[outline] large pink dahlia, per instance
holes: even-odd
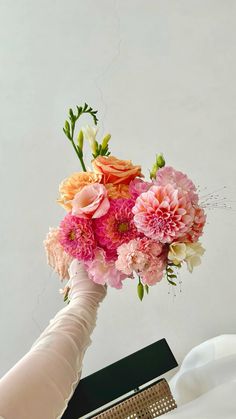
[[[169,184],[170,184],[176,189],[181,189],[184,193],[188,194],[192,202],[192,203],[197,204],[198,200],[198,195],[196,191],[196,187],[192,181],[185,174],[180,171],[175,170],[174,168],[169,166],[165,166],[157,171],[156,180],[153,182],[155,183],[159,186],[165,186]]]
[[[74,216],[70,213],[65,216],[65,218],[60,222],[59,241],[66,253],[79,260],[85,261],[90,260],[94,257],[94,253],[96,246],[96,241],[94,235],[92,221],[88,219],[81,218]]]
[[[161,186],[153,186],[149,191],[142,194],[137,198],[133,211],[134,217],[134,222],[138,230],[143,233],[148,237],[163,243],[170,243],[182,236],[189,231],[193,223],[195,213],[194,208],[188,195],[181,190],[176,189],[171,185],[169,184],[163,187]]]
[[[132,209],[134,205],[135,201],[131,199],[124,199],[119,199],[111,200],[110,204],[110,208],[105,215],[98,219],[94,220],[95,232],[98,244],[101,247],[106,251],[106,254],[109,259],[116,258],[116,251],[118,247],[122,244],[127,242],[139,236],[139,234],[134,223]]]

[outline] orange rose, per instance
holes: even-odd
[[[102,175],[91,172],[79,172],[73,174],[68,178],[61,182],[59,188],[60,198],[56,201],[68,211],[71,211],[72,207],[72,201],[77,193],[85,186],[89,184],[97,183],[101,183]]]
[[[95,173],[104,175],[102,181],[105,185],[106,183],[119,184],[129,184],[131,180],[137,177],[143,177],[141,170],[141,166],[134,166],[130,160],[120,160],[113,156],[109,156],[107,157],[103,156],[99,156],[92,161],[93,168]]]

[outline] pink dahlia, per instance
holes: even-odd
[[[175,170],[174,168],[169,166],[165,166],[157,171],[156,180],[153,182],[155,183],[159,186],[165,186],[169,184],[170,184],[176,189],[181,189],[184,193],[188,194],[193,204],[197,204],[198,200],[198,195],[196,191],[196,187],[192,181],[185,174],[180,171]]]
[[[59,241],[66,253],[79,260],[87,261],[94,257],[94,251],[96,247],[96,241],[94,235],[92,222],[91,220],[74,216],[69,213],[65,217],[60,224]]]
[[[142,278],[142,282],[149,285],[153,285],[157,282],[160,281],[163,275],[163,272],[166,266],[167,256],[167,252],[165,247],[161,244],[145,237],[132,240],[129,242],[121,245],[117,250],[118,254],[118,258],[116,262],[116,268],[121,271],[125,274],[131,276],[134,272]]]
[[[129,187],[129,191],[133,199],[135,199],[142,193],[148,191],[148,190],[153,184],[150,182],[143,181],[142,179],[136,178],[130,182]]]
[[[185,234],[183,238],[181,238],[181,241],[185,242],[189,242],[194,243],[192,242],[197,242],[200,236],[202,235],[206,220],[206,215],[203,209],[199,207],[198,206],[195,210],[194,220],[192,225],[189,231]]]
[[[132,209],[134,205],[134,200],[130,199],[124,199],[119,199],[111,200],[110,204],[110,208],[105,215],[98,219],[94,220],[95,234],[98,244],[101,247],[106,251],[106,254],[109,259],[116,258],[116,251],[118,247],[122,244],[127,242],[139,236],[139,234],[134,223]]]
[[[163,243],[170,243],[181,237],[190,230],[193,223],[195,212],[190,199],[188,195],[181,190],[176,189],[171,185],[169,184],[163,187],[161,186],[154,186],[147,192],[140,195],[137,199],[133,210],[134,218],[134,222],[139,232],[143,233],[148,237]]]
[[[94,260],[86,262],[86,266],[89,277],[93,282],[104,285],[106,284],[118,289],[122,288],[122,281],[127,277],[123,273],[116,268],[115,263],[111,261],[109,262],[107,261],[105,253],[103,249],[98,248],[95,253],[95,257]]]

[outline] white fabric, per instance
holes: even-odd
[[[166,416],[176,419],[236,419],[236,335],[223,335],[207,341],[191,350],[184,360],[179,371],[170,382],[171,391],[177,402],[178,408]]]
[[[87,275],[78,262],[74,260],[70,266],[71,290],[70,296],[71,302],[57,314],[30,350],[0,381],[0,414],[6,419],[59,419],[65,410],[68,402],[80,378],[83,357],[85,351],[91,342],[90,337],[96,323],[96,315],[98,306],[106,294],[106,289],[102,286],[94,283],[88,279]]]

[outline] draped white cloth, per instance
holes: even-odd
[[[177,402],[178,408],[167,415],[174,419],[236,419],[236,335],[222,335],[205,342],[191,350],[185,358],[178,373],[174,376],[170,383],[171,390]]]
[[[70,296],[70,304],[60,310],[26,355],[0,380],[0,418],[9,419],[59,419],[65,410],[81,375],[82,362],[85,351],[91,342],[90,336],[95,326],[97,310],[106,293],[105,287],[96,284],[89,280],[85,272],[75,259],[70,266],[71,289]]]

